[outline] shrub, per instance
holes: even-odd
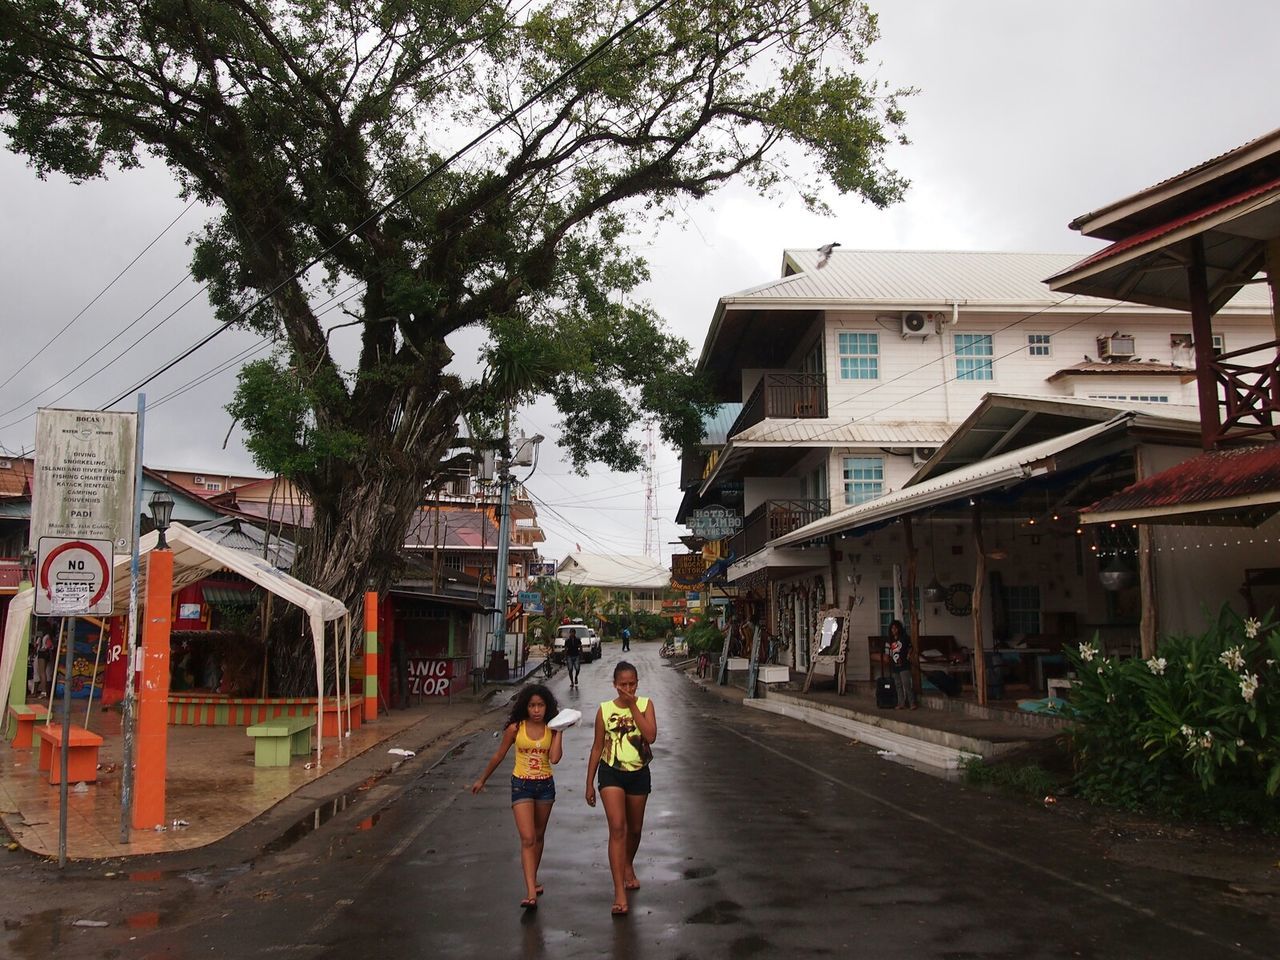
[[[964,782],[973,786],[994,787],[1020,795],[1040,799],[1059,792],[1063,785],[1062,778],[1052,773],[1036,762],[987,762],[982,757],[974,755],[966,758],[961,765]]]
[[[1280,786],[1280,632],[1271,621],[1244,620],[1225,605],[1204,634],[1164,638],[1155,657],[1148,660],[1108,658],[1100,654],[1095,641],[1066,651],[1079,681],[1072,692],[1073,723],[1069,731],[1077,766],[1076,787],[1084,798],[1129,808],[1150,807],[1181,814],[1214,814],[1214,819],[1259,822],[1259,815],[1280,825],[1274,800]]]
[[[690,654],[705,652],[719,653],[723,649],[724,631],[712,620],[704,618],[688,629],[684,635]]]

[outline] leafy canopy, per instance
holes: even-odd
[[[667,0],[584,63],[584,58],[645,6],[585,0],[504,3],[488,0],[0,0],[0,108],[8,141],[42,176],[56,171],[81,181],[156,159],[169,166],[183,193],[211,205],[218,214],[194,240],[193,266],[222,320],[279,337],[276,357],[247,367],[231,410],[246,423],[259,465],[292,474],[318,500],[376,463],[416,483],[443,458],[460,413],[491,417],[503,403],[547,393],[564,415],[562,443],[580,467],[593,459],[624,468],[638,464],[633,422],[652,417],[673,443],[696,439],[703,399],[684,344],[631,295],[648,271],[627,243],[641,225],[737,179],[766,194],[788,188],[812,208],[830,185],[881,206],[899,199],[905,185],[884,158],[902,123],[899,95],[864,77],[866,47],[876,38],[876,18],[859,0]],[[355,282],[348,309],[360,327],[360,353],[345,363],[334,355],[318,302]],[[448,374],[447,335],[477,325],[487,330],[487,377],[468,382]],[[498,130],[456,161],[450,154],[495,124]]]

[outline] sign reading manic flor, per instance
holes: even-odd
[[[40,409],[37,414],[30,542],[34,548],[42,537],[74,538],[111,541],[115,555],[130,553],[132,544],[137,414],[93,411]]]

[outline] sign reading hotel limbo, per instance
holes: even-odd
[[[130,554],[132,546],[134,487],[137,414],[72,410],[40,409],[37,414],[30,542],[34,549],[42,537],[110,541],[115,554]]]
[[[693,534],[706,540],[720,540],[732,536],[741,530],[743,526],[742,517],[724,506],[714,505],[694,511],[685,523]]]

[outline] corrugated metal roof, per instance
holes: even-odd
[[[604,588],[624,588],[661,589],[669,585],[671,577],[669,569],[643,556],[606,555],[576,552],[570,554],[558,565],[556,579],[584,586],[594,586]]]
[[[1178,375],[1184,383],[1195,379],[1195,370],[1173,364],[1154,362],[1105,362],[1091,361],[1082,362],[1055,372],[1046,379],[1051,382],[1067,377],[1079,375],[1087,376],[1110,375],[1136,375],[1143,376],[1158,375],[1163,376]]]
[[[1093,309],[1114,304],[1115,300],[1081,296],[1064,297],[1051,291],[1043,278],[1063,272],[1081,259],[1073,254],[932,251],[835,250],[826,266],[818,270],[818,250],[785,250],[784,264],[800,272],[721,298],[722,305],[746,304],[758,306],[792,304],[839,306],[877,305],[937,309],[951,304],[1031,307],[1056,305]],[[1266,290],[1246,287],[1232,302],[1232,306],[1265,308],[1270,305]]]
[[[804,542],[836,532],[853,530],[907,514],[939,506],[957,499],[1015,483],[1034,475],[1036,465],[1081,444],[1125,427],[1131,416],[1122,414],[1109,420],[982,461],[833,514],[770,542],[770,546],[779,547]]]
[[[260,558],[264,556],[264,530],[237,517],[224,517],[192,526],[194,531],[220,545]],[[278,570],[291,571],[295,558],[296,548],[293,542],[273,533],[264,558]]]
[[[719,447],[727,441],[728,431],[740,414],[744,404],[740,402],[720,404],[718,408],[703,419],[703,433],[702,444],[706,446]]]
[[[949,438],[955,426],[944,422],[882,422],[864,421],[852,423],[836,423],[819,419],[794,421],[762,421],[736,434],[732,440],[733,446],[780,445],[813,445],[827,447],[867,444],[895,446],[918,446],[940,444]]]
[[[1135,483],[1081,510],[1082,520],[1086,515],[1200,504],[1272,495],[1280,500],[1280,441],[1258,445],[1204,453]]]

